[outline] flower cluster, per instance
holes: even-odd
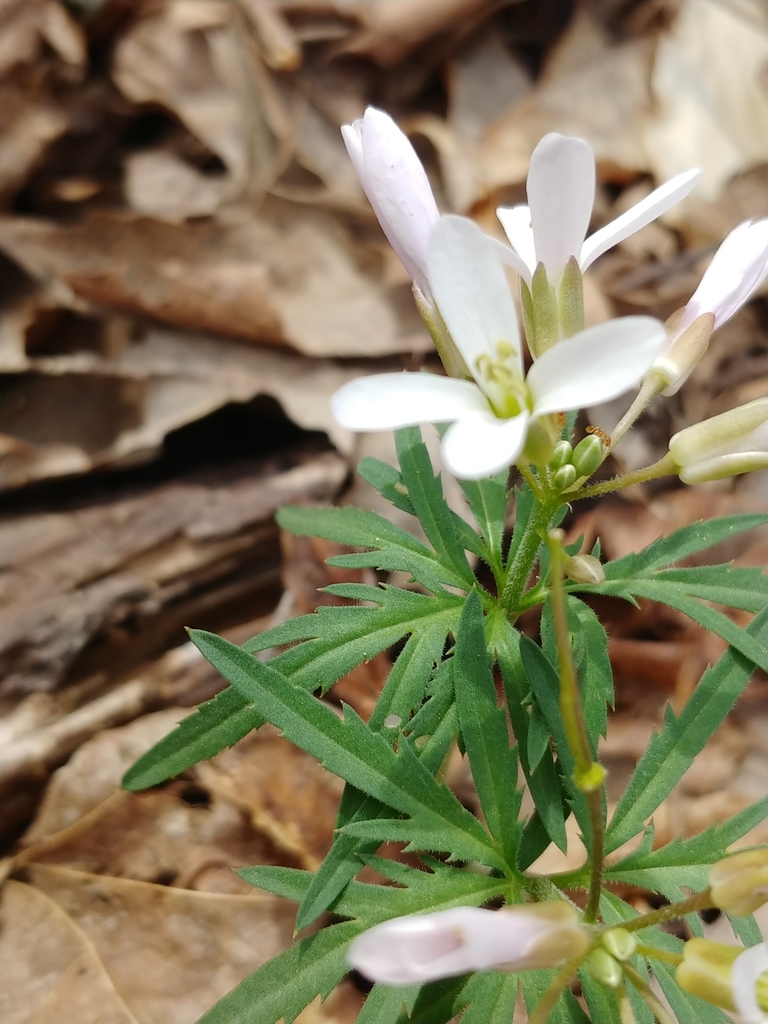
[[[740,225],[725,239],[688,304],[664,325],[650,317],[630,316],[584,330],[581,275],[599,256],[671,208],[692,190],[700,174],[695,169],[676,176],[610,223],[587,238],[595,191],[595,160],[587,142],[553,133],[543,137],[532,155],[527,183],[528,204],[496,211],[511,245],[489,238],[475,223],[462,217],[440,215],[425,172],[408,139],[384,112],[369,107],[363,118],[341,129],[349,154],[383,230],[411,277],[417,305],[429,329],[448,375],[397,373],[365,377],[346,384],[331,401],[338,423],[352,431],[374,431],[427,423],[450,424],[441,442],[445,465],[460,479],[481,479],[520,461],[549,464],[561,432],[559,414],[604,402],[644,383],[631,414],[634,419],[656,393],[672,394],[680,387],[706,350],[712,333],[745,303],[768,274],[768,220]],[[671,462],[685,482],[697,482],[768,466],[767,416],[759,402],[677,434],[671,443]],[[525,342],[533,362],[528,373],[515,304],[503,269],[506,264],[519,274]]]

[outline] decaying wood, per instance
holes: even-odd
[[[124,671],[180,641],[183,626],[207,621],[226,609],[232,622],[253,617],[254,612],[265,614],[279,596],[280,549],[273,514],[282,504],[302,499],[326,500],[336,493],[346,474],[346,466],[335,453],[324,452],[286,470],[286,459],[243,463],[220,470],[210,470],[129,493],[105,497],[84,507],[67,507],[48,512],[7,516],[2,526],[0,609],[4,626],[0,646],[1,693],[5,697],[35,691],[53,691],[74,678],[82,678],[118,663]]]

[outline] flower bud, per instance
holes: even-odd
[[[623,970],[618,961],[608,953],[606,949],[599,947],[591,952],[586,962],[586,967],[593,978],[601,984],[615,990],[621,986],[623,979]]]
[[[581,927],[577,913],[565,903],[536,903],[511,906],[498,911],[461,907],[429,914],[396,918],[373,927],[354,940],[348,952],[348,963],[371,980],[392,985],[406,985],[455,976],[476,970],[495,969],[510,971],[555,967],[588,948],[589,938]]]
[[[526,459],[536,465],[545,465],[549,463],[553,454],[553,442],[546,418],[542,417],[530,423],[527,432],[523,454]]]
[[[715,317],[713,313],[703,313],[687,327],[669,339],[654,363],[654,368],[661,380],[666,386],[662,394],[669,396],[678,391],[707,350],[715,325]]]
[[[617,927],[609,930],[605,932],[602,938],[602,944],[609,953],[616,959],[623,962],[629,960],[634,953],[637,947],[637,939],[635,935],[623,928]]]
[[[572,556],[564,556],[564,571],[566,576],[577,583],[597,585],[605,581],[605,573],[602,565],[597,557],[587,554],[579,554]]]
[[[554,447],[554,453],[549,465],[553,470],[557,470],[571,462],[572,451],[572,447],[568,441],[562,440],[556,443]]]
[[[576,469],[578,477],[591,476],[602,462],[604,451],[603,443],[597,435],[588,433],[576,446],[573,453],[572,462]]]
[[[553,486],[559,491],[564,491],[571,487],[575,482],[577,478],[577,471],[573,465],[567,464],[558,469],[553,478]]]
[[[684,429],[670,439],[669,452],[679,468],[680,479],[689,485],[768,468],[768,398],[756,400]]]
[[[708,876],[713,902],[716,906],[735,916],[747,916],[768,901],[768,846],[736,853],[721,860],[711,867]]]
[[[768,1009],[768,976],[764,975],[765,967],[758,972],[749,969],[749,961],[740,961],[741,957],[752,952],[736,946],[729,946],[698,938],[692,938],[683,947],[683,961],[676,969],[676,980],[684,991],[720,1008],[730,1011],[738,1010],[737,1003],[752,988],[752,998],[757,1000],[757,1005]]]

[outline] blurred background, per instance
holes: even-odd
[[[247,973],[291,943],[293,905],[249,890],[231,868],[257,862],[316,868],[329,846],[340,792],[338,781],[267,728],[180,779],[143,795],[113,795],[124,768],[223,683],[186,642],[185,624],[220,631],[237,642],[330,598],[316,592],[340,573],[323,565],[333,545],[280,535],[272,514],[287,502],[352,502],[393,514],[352,473],[362,454],[394,460],[391,435],[351,437],[331,421],[327,400],[336,388],[359,373],[437,365],[404,271],[383,238],[348,160],[338,129],[373,103],[394,115],[426,164],[442,209],[470,215],[501,238],[495,206],[522,201],[530,151],[549,130],[585,137],[599,163],[594,230],[679,171],[701,166],[704,175],[690,199],[598,260],[585,279],[588,323],[635,311],[665,318],[688,300],[716,246],[738,222],[768,215],[768,4],[758,0],[0,0],[0,801],[0,854],[8,854],[2,900],[0,1015],[6,1024],[190,1024]],[[617,681],[617,707],[602,755],[617,793],[669,701],[679,707],[723,644],[669,608],[616,606],[603,604]],[[767,287],[716,336],[682,392],[656,401],[605,472],[644,465],[664,454],[669,436],[688,424],[768,393]],[[699,831],[764,794],[768,763],[768,681],[758,673],[741,703],[656,817],[657,842]],[[695,519],[768,507],[765,473],[691,490],[669,479],[574,513],[568,531],[615,558]],[[382,655],[334,686],[327,699],[347,702],[367,718],[390,665]],[[301,1014],[301,1024],[345,1024],[354,1020],[364,995],[353,979]],[[754,531],[712,553],[713,560],[765,565],[768,532]],[[471,782],[457,753],[448,782],[473,807]],[[587,422],[609,431],[628,403],[588,411]]]

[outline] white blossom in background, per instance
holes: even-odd
[[[659,355],[654,367],[667,385],[665,395],[674,394],[686,380],[707,348],[712,332],[728,321],[748,300],[768,275],[768,218],[754,222],[750,221],[742,223],[727,236],[716,252],[692,297],[682,311]]]
[[[733,1003],[744,1024],[768,1024],[768,1016],[762,1010],[758,1002],[756,991],[757,981],[764,972],[768,972],[768,946],[763,942],[747,949],[737,957],[733,964],[731,976],[731,983]]]
[[[623,317],[577,333],[541,355],[525,377],[519,330],[514,303],[499,259],[479,226],[464,218],[445,215],[433,229],[428,249],[428,271],[434,299],[474,381],[447,378],[425,373],[393,373],[360,378],[343,386],[332,398],[332,411],[339,424],[354,431],[375,431],[428,423],[452,423],[442,439],[442,453],[447,468],[460,479],[485,478],[516,461],[523,451],[529,429],[535,421],[550,414],[595,405],[608,400],[635,386],[650,368],[666,335],[662,323],[647,316]]]
[[[670,439],[669,452],[678,467],[680,479],[686,484],[695,484],[768,468],[768,397],[754,401],[688,427],[677,433]]]
[[[585,950],[589,942],[573,909],[564,903],[541,903],[516,906],[494,911],[470,907],[461,907],[429,914],[396,918],[373,927],[354,940],[348,952],[348,962],[369,979],[388,985],[404,985],[426,982],[479,970],[498,968],[510,971],[557,966],[569,958]]]
[[[416,286],[428,300],[431,295],[427,274],[427,250],[430,234],[440,215],[425,170],[410,142],[388,114],[369,106],[363,117],[340,129],[350,158],[367,197],[388,240]]]
[[[606,251],[660,216],[685,197],[692,190],[701,172],[695,169],[682,173],[658,188],[637,204],[588,238],[586,237],[594,202],[596,176],[594,155],[588,143],[583,139],[551,133],[541,139],[532,154],[527,181],[528,205],[497,209],[497,214],[513,249],[506,259],[519,273],[530,289],[537,264],[543,263],[549,283],[556,286],[569,259],[574,256],[582,272]]]

